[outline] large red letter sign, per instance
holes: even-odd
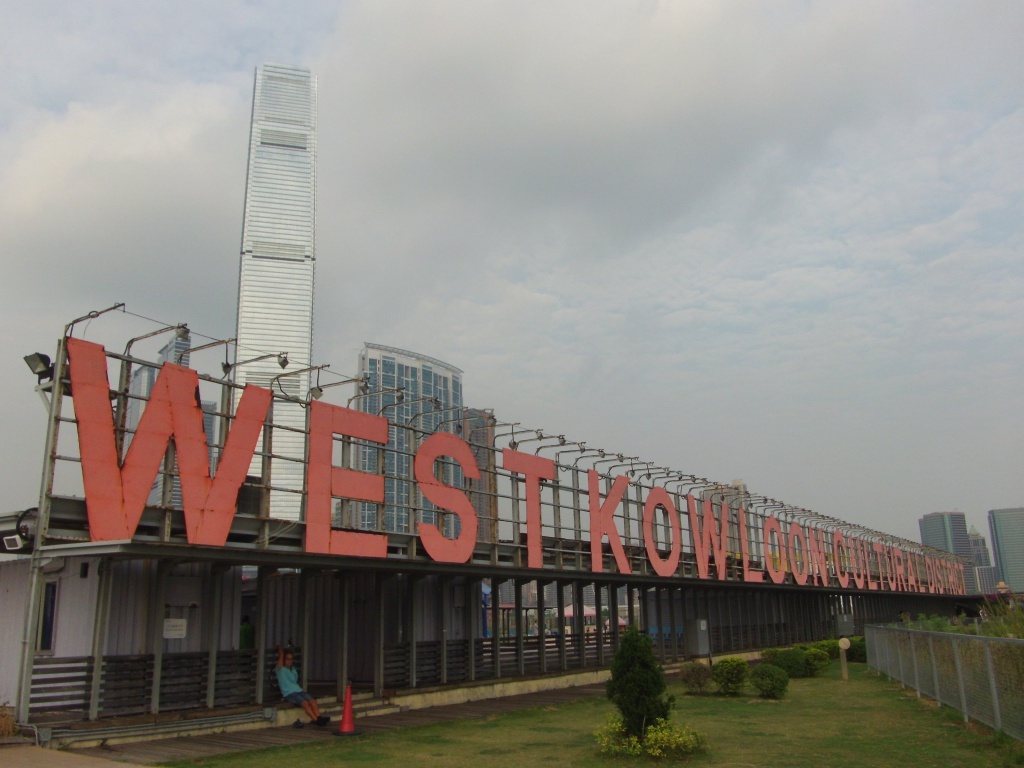
[[[709,579],[709,555],[714,554],[717,574],[720,580],[725,580],[727,576],[727,567],[728,507],[723,503],[720,527],[714,515],[713,503],[710,498],[704,500],[703,526],[701,526],[696,509],[696,499],[691,495],[687,495],[687,501],[691,532],[691,540],[698,568],[698,574],[701,579]]]
[[[85,493],[92,541],[125,540],[134,535],[170,439],[174,436],[180,476],[187,540],[192,544],[224,546],[235,511],[236,496],[247,471],[272,395],[268,390],[246,386],[215,478],[210,477],[208,451],[202,425],[203,413],[198,400],[198,376],[193,370],[167,363],[161,368],[122,467],[118,463],[103,346],[70,337],[67,342]]]
[[[331,501],[334,496],[377,503],[384,502],[384,480],[382,476],[336,467],[332,465],[333,434],[341,434],[381,444],[388,443],[388,421],[384,418],[313,400],[310,404],[309,417],[309,460],[307,470],[306,531],[305,547],[307,552],[384,558],[387,554],[387,534],[331,530]]]
[[[440,562],[465,563],[471,558],[476,541],[478,528],[478,519],[471,502],[463,492],[440,482],[434,474],[435,461],[442,456],[452,457],[458,462],[465,477],[477,480],[480,476],[472,450],[466,442],[452,434],[438,432],[427,438],[416,453],[414,469],[417,482],[424,497],[441,509],[457,514],[461,523],[459,536],[455,539],[446,538],[432,523],[420,522],[419,535],[424,548],[433,559]]]
[[[524,475],[526,479],[526,496],[527,518],[526,526],[528,561],[528,568],[543,568],[542,531],[542,523],[540,493],[540,479],[554,479],[556,473],[555,462],[551,459],[519,452],[504,448],[502,455],[502,465],[506,470]]]
[[[643,526],[645,545],[649,561],[657,574],[664,577],[672,576],[676,571],[680,557],[681,543],[681,528],[678,513],[667,490],[659,486],[655,486],[651,491],[646,500],[643,513]],[[653,533],[654,517],[659,506],[664,509],[669,519],[671,528],[671,549],[668,558],[662,560],[659,555]]]
[[[603,539],[607,535],[620,573],[629,574],[631,570],[614,521],[614,514],[628,486],[628,478],[623,475],[616,477],[604,502],[600,501],[599,476],[595,470],[588,470],[588,478],[590,513],[592,571],[599,573],[603,571]]]

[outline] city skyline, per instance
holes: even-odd
[[[666,4],[417,3],[311,2],[298,11],[257,0],[241,7],[21,5],[8,8],[0,34],[10,73],[0,94],[0,229],[4,230],[0,378],[6,385],[0,475],[11,510],[37,505],[46,419],[21,356],[52,350],[67,321],[120,301],[155,324],[111,313],[77,328],[87,339],[188,321],[196,345],[235,336],[240,213],[243,209],[254,67],[267,60],[300,64],[318,75],[316,362],[333,364],[324,381],[350,376],[364,338],[453,360],[473,383],[473,401],[504,419],[721,482],[742,476],[751,492],[914,540],[923,513],[962,509],[970,524],[987,531],[986,511],[1024,504],[1024,262],[1024,47],[1024,7],[1004,4]],[[223,349],[194,353],[194,365],[214,370]],[[152,360],[162,341],[146,340],[134,349]]]

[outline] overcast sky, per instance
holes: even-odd
[[[1024,3],[481,2],[67,2],[0,3],[0,256],[3,509],[32,506],[37,498],[46,417],[21,356],[36,350],[51,353],[65,322],[122,300],[130,311],[219,339],[233,335],[253,69],[264,60],[309,66],[319,82],[318,246],[314,357],[348,375],[365,340],[416,350],[464,369],[466,401],[506,419],[720,481],[743,478],[751,491],[916,540],[922,514],[957,509],[987,535],[986,510],[1024,502]],[[124,315],[93,320],[84,337],[114,346],[158,326]]]

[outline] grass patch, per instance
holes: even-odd
[[[672,718],[706,734],[710,748],[686,761],[699,768],[738,767],[791,768],[827,766],[835,768],[873,768],[964,765],[981,768],[1024,765],[1024,745],[976,725],[964,726],[960,714],[921,699],[876,675],[861,664],[851,665],[851,681],[844,684],[839,678],[838,664],[832,664],[820,677],[792,680],[786,698],[778,702],[758,698],[752,687],[738,697],[684,694],[682,686],[670,684],[669,691],[677,696]],[[267,749],[165,764],[177,768],[201,765],[211,768],[276,768],[282,764],[318,768],[343,764],[397,764],[405,768],[448,766],[452,768],[496,768],[542,764],[599,768],[624,764],[622,758],[601,756],[593,734],[615,707],[603,697],[509,713],[491,718],[440,723],[299,746]],[[651,760],[635,759],[627,763],[646,766]]]

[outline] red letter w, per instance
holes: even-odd
[[[215,478],[211,478],[203,422],[203,413],[198,400],[198,376],[194,370],[167,363],[161,368],[122,466],[118,464],[104,350],[101,345],[70,337],[67,342],[90,534],[92,541],[131,539],[136,531],[149,494],[170,440],[175,439],[188,543],[224,546],[233,519],[238,489],[244,479],[272,398],[269,390],[250,386],[245,387]]]

